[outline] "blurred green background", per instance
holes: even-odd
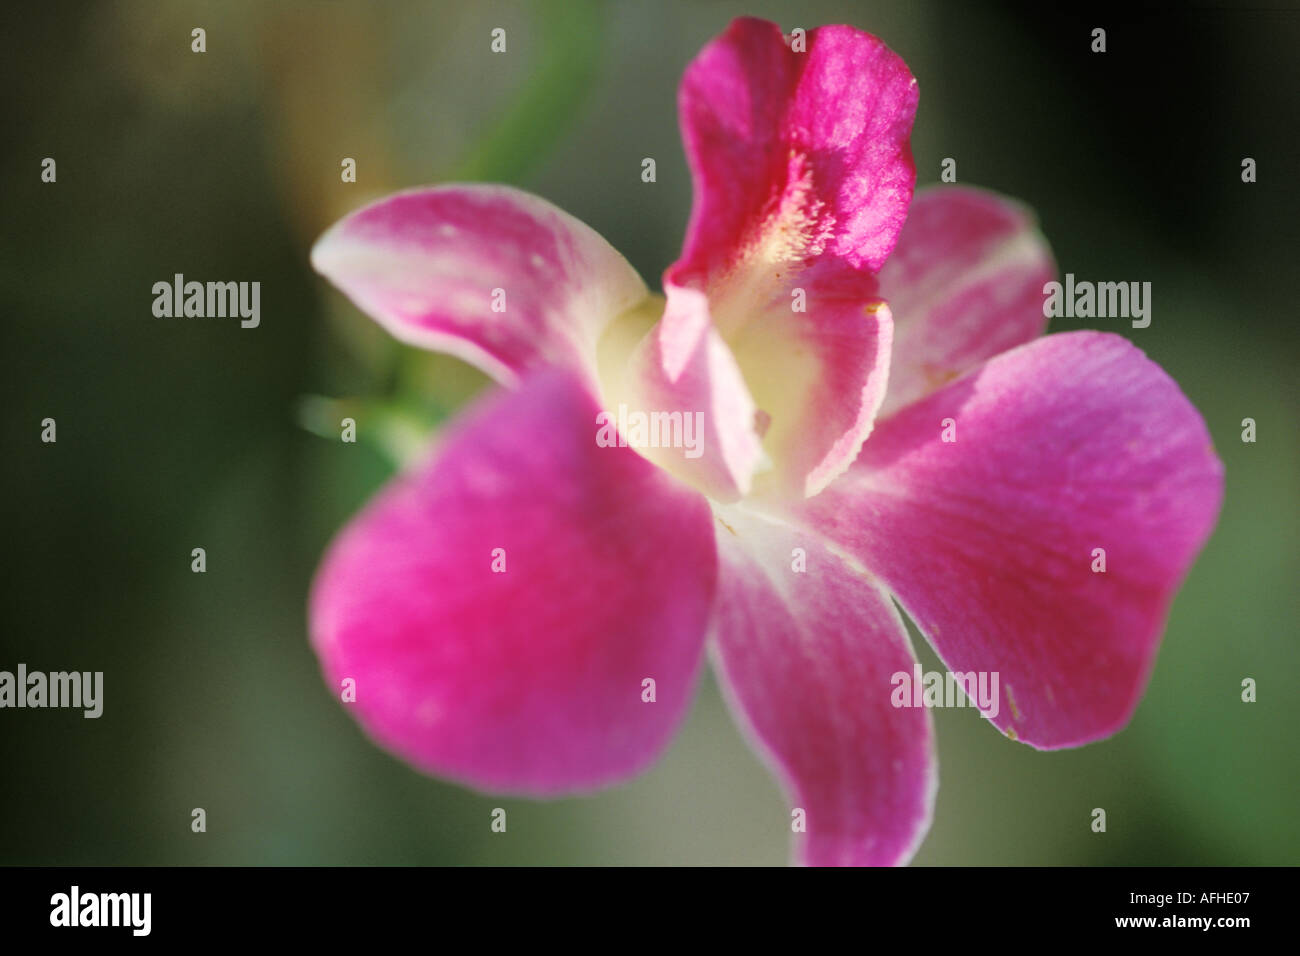
[[[692,198],[675,115],[676,84],[687,61],[735,15],[761,14],[789,29],[844,21],[878,34],[907,60],[922,90],[913,143],[921,183],[937,182],[942,158],[956,158],[959,180],[1016,195],[1036,209],[1064,274],[1153,283],[1153,325],[1141,331],[1115,320],[1057,320],[1052,331],[1091,326],[1127,334],[1174,376],[1205,416],[1227,469],[1227,498],[1218,528],[1176,602],[1150,688],[1130,727],[1113,739],[1076,751],[1040,754],[991,732],[972,710],[936,711],[941,781],[934,825],[916,864],[1294,864],[1300,861],[1297,665],[1296,376],[1297,140],[1296,13],[1270,10],[1087,14],[969,3],[596,3],[138,2],[10,4],[3,33],[5,244],[0,280],[3,313],[5,613],[0,668],[104,670],[106,711],[98,721],[60,710],[0,712],[0,862],[74,864],[785,863],[790,817],[775,784],[732,727],[710,676],[677,742],[643,778],[594,798],[543,803],[487,797],[421,776],[370,744],[322,682],[305,636],[305,593],[325,542],[390,474],[389,442],[349,446],[310,432],[341,406],[361,413],[362,434],[401,438],[450,414],[485,381],[455,361],[403,351],[309,270],[309,245],[339,215],[395,188],[464,178],[515,182],[592,224],[654,284],[678,251]],[[150,286],[174,275],[262,282],[262,327],[243,331],[234,320],[155,320]],[[1108,28],[1108,53],[1089,53],[1091,27]],[[489,832],[494,806],[508,807],[508,833]],[[507,55],[488,52],[493,27],[507,29]],[[39,442],[39,421],[57,419],[58,444]],[[190,573],[191,548],[207,548],[207,574]],[[358,183],[340,183],[341,158],[357,159]],[[43,157],[57,159],[58,184],[39,182]],[[1242,157],[1258,160],[1258,183],[1240,182]],[[1090,832],[1091,808],[1107,809],[1108,833]],[[1240,702],[1242,678],[1258,680],[1258,703]],[[657,159],[658,183],[639,181],[644,156]],[[191,808],[206,808],[208,832],[191,833]],[[190,29],[207,30],[207,53],[190,52]],[[1258,422],[1258,443],[1240,442],[1244,416]],[[940,665],[919,641],[926,669]]]

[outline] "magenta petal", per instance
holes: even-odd
[[[312,264],[396,337],[410,344],[455,354],[509,385],[526,369],[549,365],[593,370],[595,341],[607,322],[644,299],[648,292],[632,267],[592,229],[545,201],[524,192],[504,186],[468,185],[416,189],[399,193],[353,212],[330,229],[312,250]]]
[[[697,679],[716,575],[713,520],[703,497],[681,485],[630,449],[596,445],[596,402],[570,374],[545,373],[525,379],[520,390],[497,393],[459,422],[427,462],[397,478],[339,535],[318,571],[311,602],[311,635],[331,689],[350,677],[356,681],[356,702],[347,705],[375,740],[422,770],[484,789],[542,795],[585,790],[625,778],[643,768],[658,754],[684,715]],[[642,701],[645,679],[654,680],[655,702]]]
[[[791,50],[774,23],[743,17],[703,50],[688,67],[679,94],[679,109],[687,155],[694,176],[695,202],[683,257],[674,268],[674,281],[720,276],[758,252],[770,261],[833,258],[856,270],[877,271],[888,256],[906,217],[916,175],[908,142],[917,102],[916,84],[905,64],[877,38],[846,26],[824,26],[808,33],[806,53]]]
[[[696,195],[683,254],[665,275],[665,287],[681,286],[706,292],[714,323],[735,353],[769,429],[764,442],[782,491],[813,496],[847,467],[868,434],[883,396],[890,339],[888,312],[882,309],[874,275],[893,247],[905,219],[915,177],[908,139],[917,101],[916,83],[902,61],[877,38],[845,26],[827,26],[809,32],[803,52],[786,43],[775,23],[741,18],[691,62],[679,92],[679,111]]]
[[[879,274],[880,292],[888,300],[894,321],[894,342],[888,390],[880,418],[943,386],[991,357],[1041,336],[1047,322],[1043,312],[1043,286],[1056,275],[1051,254],[1030,212],[1019,204],[984,190],[955,186],[938,186],[917,192],[895,250]]]
[[[1045,750],[1083,744],[1114,733],[1128,721],[1146,685],[1172,597],[1215,523],[1222,497],[1223,471],[1201,417],[1169,377],[1126,340],[1110,333],[1080,332],[1050,336],[994,358],[977,371],[880,422],[851,470],[808,507],[815,525],[883,579],[953,672],[998,671],[1001,694],[995,724],[1009,735]],[[956,441],[943,442],[945,419],[951,419]],[[1097,548],[1104,550],[1105,572],[1098,572]]]
[[[893,673],[913,674],[914,659],[900,615],[878,583],[826,548],[815,535],[731,509],[723,513],[727,527],[718,534],[720,566],[715,641],[717,669],[732,708],[786,786],[793,807],[803,811],[806,834],[796,837],[796,859],[810,865],[888,865],[906,863],[929,828],[937,784],[931,717],[924,708],[895,708],[891,702]]]

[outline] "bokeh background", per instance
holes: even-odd
[[[936,711],[942,777],[933,829],[916,864],[1293,864],[1300,862],[1296,498],[1297,72],[1300,20],[1294,8],[1081,12],[957,2],[406,3],[112,1],[8,5],[3,16],[3,354],[4,611],[0,668],[104,670],[105,712],[0,711],[0,863],[74,864],[785,863],[789,814],[775,783],[739,738],[709,677],[679,739],[647,775],[598,797],[542,803],[487,797],[419,775],[369,743],[321,679],[305,633],[305,592],[326,541],[392,472],[392,459],[487,384],[459,362],[400,349],[308,268],[310,243],[342,213],[395,188],[452,180],[502,180],[534,191],[594,226],[654,284],[678,250],[692,199],[674,111],[677,81],[687,60],[734,16],[753,13],[792,27],[844,21],[878,34],[907,60],[922,90],[913,143],[921,183],[937,182],[942,158],[956,158],[959,180],[1016,195],[1036,209],[1062,269],[1083,278],[1152,281],[1154,322],[1143,331],[1116,320],[1056,320],[1053,331],[1093,326],[1129,336],[1174,376],[1206,418],[1228,472],[1222,520],[1175,604],[1150,688],[1130,727],[1111,740],[1075,751],[1040,754],[993,733],[972,710]],[[151,284],[174,275],[262,282],[262,324],[153,318]],[[333,426],[346,408],[364,421],[362,445],[342,445]],[[58,444],[39,442],[39,420],[57,418]],[[1108,53],[1089,52],[1091,27],[1108,29]],[[507,806],[509,832],[491,834],[489,812]],[[508,54],[489,53],[492,28],[507,29]],[[57,158],[58,184],[39,182],[43,157]],[[341,158],[357,159],[358,183],[340,183]],[[207,574],[190,573],[190,550],[207,548]],[[1090,832],[1091,808],[1107,809],[1108,833]],[[1258,703],[1240,702],[1242,678],[1258,680]],[[207,53],[190,52],[190,29],[207,29]],[[1258,183],[1240,182],[1244,156],[1258,160]],[[657,184],[639,181],[644,156],[657,159]],[[208,832],[191,833],[191,808],[206,808]],[[1239,440],[1244,416],[1258,422],[1257,444]],[[919,640],[926,669],[940,665]]]

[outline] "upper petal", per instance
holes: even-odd
[[[883,394],[889,339],[888,312],[881,308],[874,274],[889,255],[904,221],[915,177],[908,139],[916,104],[916,84],[903,62],[878,39],[848,27],[832,26],[810,31],[805,52],[788,45],[775,24],[744,17],[700,53],[687,70],[678,96],[682,128],[696,196],[682,257],[666,272],[665,287],[683,286],[706,291],[714,323],[734,349],[764,420],[771,423],[764,442],[781,487],[812,496],[848,465],[868,433]]]
[[[994,193],[969,187],[946,185],[918,191],[894,251],[879,274],[880,292],[889,303],[895,325],[888,390],[880,414],[882,418],[944,385],[992,357],[1040,336],[1045,327],[1043,285],[1053,279],[1056,265],[1029,209]]]
[[[696,681],[717,573],[711,518],[706,501],[629,449],[596,445],[596,402],[573,376],[554,372],[530,376],[517,391],[499,392],[460,421],[427,462],[397,478],[339,535],[318,571],[311,600],[311,636],[331,687],[348,677],[356,681],[355,715],[377,741],[420,769],[489,790],[550,794],[587,789],[632,775],[657,755],[683,716]],[[655,702],[641,699],[646,678],[655,681]]]
[[[550,364],[592,373],[597,336],[609,321],[644,298],[648,292],[633,268],[594,230],[541,199],[508,186],[460,185],[414,189],[396,194],[355,211],[333,226],[312,249],[312,265],[401,341],[457,355],[505,383],[512,383],[527,369]]]
[[[734,508],[721,512],[726,528],[718,533],[720,571],[714,645],[720,679],[732,708],[785,784],[794,807],[804,811],[805,834],[796,839],[798,861],[814,865],[890,865],[908,862],[929,828],[937,785],[931,716],[924,708],[896,708],[891,704],[894,673],[911,675],[915,661],[899,614],[878,582],[828,547],[814,533],[783,525]]]
[[[774,23],[741,17],[697,56],[687,69],[678,97],[681,125],[695,186],[695,203],[682,257],[672,269],[675,281],[713,281],[739,266],[765,267],[778,262],[800,263],[829,256],[860,272],[876,272],[890,254],[905,219],[915,180],[909,137],[917,101],[916,83],[902,60],[875,37],[846,26],[824,26],[808,33],[806,53],[791,49]]]
[[[1172,597],[1215,522],[1222,497],[1222,470],[1201,417],[1170,378],[1125,339],[1111,334],[1080,332],[1049,336],[995,358],[975,372],[882,421],[847,475],[808,505],[808,519],[883,579],[953,672],[997,671],[1001,687],[995,724],[1008,734],[1042,749],[1078,745],[1109,735],[1127,723],[1145,687]]]

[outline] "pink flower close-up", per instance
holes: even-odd
[[[696,56],[680,83],[678,114],[695,197],[682,251],[655,294],[620,254],[590,228],[536,196],[498,185],[451,185],[403,191],[348,215],[317,242],[313,266],[401,342],[453,354],[489,374],[500,385],[454,421],[337,536],[321,563],[310,598],[310,634],[330,686],[356,681],[350,711],[377,743],[421,771],[483,791],[546,798],[592,791],[631,779],[662,755],[690,707],[707,655],[736,720],[800,812],[793,857],[806,865],[907,863],[928,832],[938,783],[930,710],[896,704],[894,676],[917,668],[902,614],[908,615],[950,672],[997,674],[987,720],[1008,737],[1041,750],[1079,746],[1119,732],[1142,699],[1174,594],[1217,521],[1224,474],[1202,417],[1165,372],[1119,334],[1082,330],[1045,336],[1044,287],[1058,272],[1030,210],[993,192],[950,184],[919,191],[909,142],[919,90],[906,64],[877,38],[847,26],[822,26],[793,44],[774,23],[740,18]],[[680,441],[647,441],[647,419]]]

